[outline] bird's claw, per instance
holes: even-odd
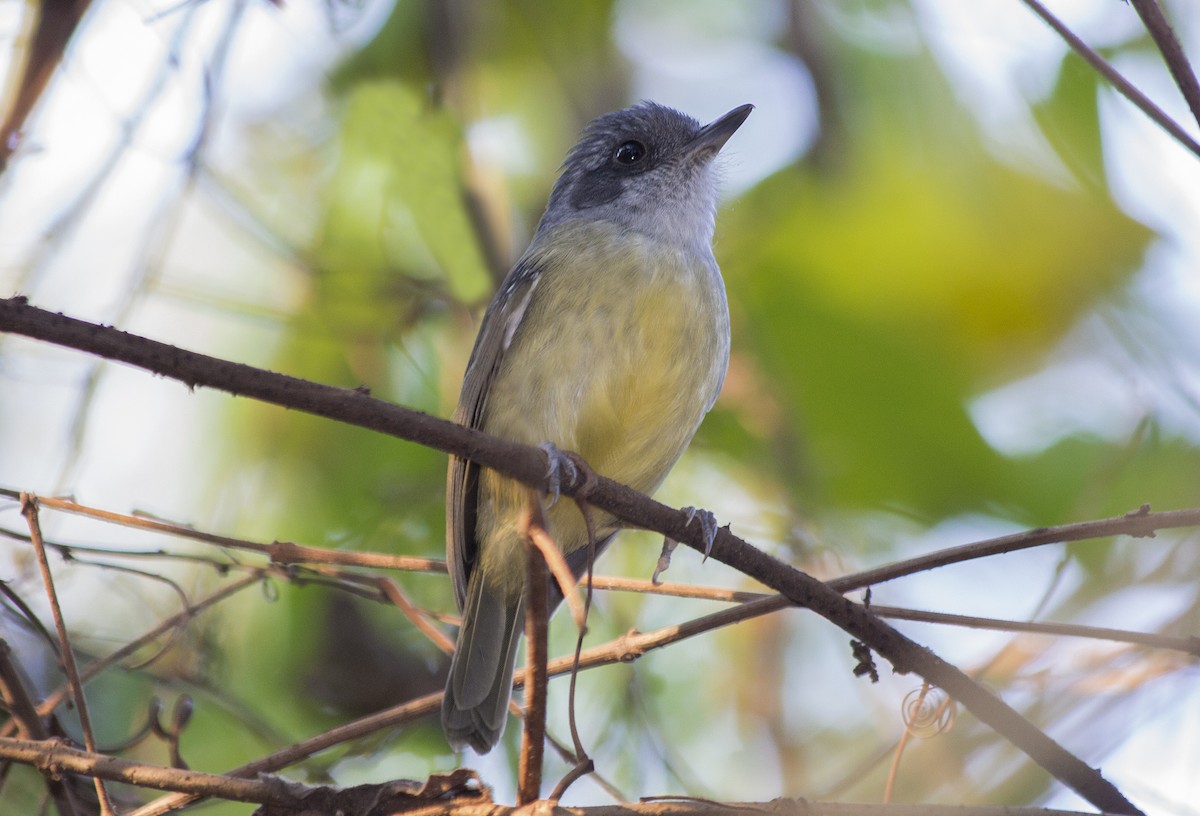
[[[651,579],[652,584],[657,586],[661,583],[660,576],[664,572],[669,568],[673,551],[678,546],[678,542],[672,539],[665,535],[661,552]]]
[[[693,520],[697,520],[700,524],[705,543],[703,563],[710,555],[718,530],[717,520],[714,514],[707,510],[688,506],[681,509],[687,516],[685,527],[691,524]]]
[[[710,511],[688,506],[680,509],[687,515],[686,528],[696,519],[700,524],[705,543],[704,554],[704,562],[709,557],[718,531],[716,516]],[[660,584],[660,575],[669,568],[673,551],[678,546],[678,542],[669,536],[664,536],[663,546],[651,580],[654,585]]]
[[[567,453],[562,451],[549,441],[544,441],[537,446],[547,455],[547,470],[546,474],[547,494],[550,498],[548,506],[553,507],[559,498],[564,478],[567,484],[573,484],[578,477],[578,471],[575,460]]]

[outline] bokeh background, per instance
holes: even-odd
[[[374,394],[443,417],[451,413],[482,305],[531,235],[562,158],[590,117],[649,98],[709,120],[746,101],[758,107],[725,150],[716,246],[733,313],[734,353],[724,393],[659,498],[708,508],[754,544],[823,578],[1026,527],[1200,505],[1200,162],[1115,93],[1019,0],[673,0],[669,2],[386,2],[382,0],[95,0],[0,178],[0,293],[202,352]],[[6,335],[0,338],[0,487],[63,495],[119,512],[141,511],[228,535],[358,550],[440,555],[445,455],[378,435],[168,381]],[[915,680],[886,671],[878,684],[852,678],[848,636],[812,615],[794,611],[747,623],[580,677],[580,725],[601,772],[628,797],[673,793],[743,802],[787,795],[880,802]],[[351,718],[438,687],[445,660],[393,610],[318,587],[277,582],[200,619],[150,668],[115,672],[88,687],[104,744],[116,744],[138,728],[150,698],[197,700],[182,751],[193,768],[220,771]],[[1195,664],[1186,654],[1104,642],[911,624],[900,628],[988,684],[1152,813],[1200,814],[1200,707]],[[874,589],[876,603],[1020,620],[1068,621],[1187,636],[1200,625],[1197,536],[1185,530],[1146,540],[1106,540],[1051,546],[928,573]],[[949,730],[908,744],[895,772],[895,802],[1082,804],[966,713]],[[79,648],[102,654],[179,608],[177,593],[161,582],[81,564],[58,566]],[[1132,8],[1111,0],[1055,0],[1050,8],[1186,127],[1187,110]],[[343,784],[422,775],[456,765],[433,721],[323,755],[294,774]],[[676,623],[717,608],[709,602],[601,594],[588,642]],[[48,513],[43,524],[55,540],[117,548],[190,547],[182,542]],[[654,537],[627,533],[599,565],[602,573],[648,577],[658,553]],[[39,611],[45,608],[26,546],[0,537],[0,577]],[[10,93],[37,3],[0,3]],[[493,753],[464,759],[511,801],[518,728]],[[754,589],[736,574],[681,550],[669,574],[676,581]],[[140,565],[197,594],[220,584],[215,570],[156,562]],[[445,576],[398,577],[431,611],[454,612]],[[1190,0],[1164,3],[1189,54],[1200,54],[1200,18]],[[36,775],[15,773],[0,791],[0,810],[41,795]],[[30,666],[53,662],[9,620],[5,634]],[[565,738],[565,683],[551,685],[552,730]],[[569,792],[570,803],[607,802],[603,788],[586,779]],[[16,503],[0,499],[0,531],[22,532]],[[565,653],[572,640],[566,620],[557,623],[551,652]],[[133,754],[163,763],[163,748],[143,745]]]

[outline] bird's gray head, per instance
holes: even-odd
[[[751,112],[753,105],[741,105],[705,127],[687,114],[650,102],[597,117],[586,128],[581,139],[568,155],[539,226],[539,234],[554,226],[573,220],[606,220],[690,251],[709,253],[713,235],[716,201],[716,179],[712,167],[714,157]]]

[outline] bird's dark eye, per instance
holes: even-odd
[[[624,165],[632,165],[638,162],[645,156],[647,151],[644,144],[635,140],[630,140],[617,147],[613,155],[614,160],[619,164]]]

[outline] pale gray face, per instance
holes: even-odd
[[[600,116],[587,126],[579,143],[569,153],[538,229],[540,233],[557,224],[576,219],[607,220],[687,250],[708,253],[712,240],[716,202],[716,182],[712,166],[714,157],[749,114],[752,106],[743,105],[707,126],[678,111],[652,103],[644,104]]]

